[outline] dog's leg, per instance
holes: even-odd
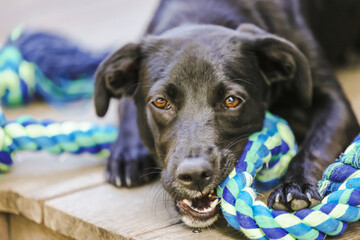
[[[310,128],[297,155],[293,159],[290,164],[285,178],[285,182],[274,189],[268,200],[268,206],[280,210],[288,210],[292,211],[314,206],[322,199],[316,189],[317,180],[321,178],[323,172],[328,165],[332,163],[345,148],[349,144],[359,131],[359,126],[350,105],[345,96],[333,72],[325,62],[317,61],[322,64],[317,65],[313,70],[314,89],[313,96],[313,104],[309,112],[311,112],[311,123]]]
[[[152,157],[140,138],[137,122],[137,114],[135,105],[131,98],[124,98],[120,100],[120,107],[119,112],[120,116],[119,135],[115,143],[112,145],[110,157],[108,159],[106,171],[106,179],[112,184],[118,187],[131,187],[141,185],[151,181],[157,177],[159,172],[155,170],[156,165]]]

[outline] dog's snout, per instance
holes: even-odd
[[[177,178],[180,183],[184,186],[190,189],[202,190],[211,183],[213,176],[213,168],[209,162],[202,158],[189,158],[182,161],[179,165],[177,171]]]

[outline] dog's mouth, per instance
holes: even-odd
[[[182,219],[187,226],[196,227],[206,227],[212,224],[216,221],[219,210],[218,204],[219,200],[213,189],[211,192],[205,193],[198,197],[193,199],[185,199],[178,201],[176,201],[176,205],[178,209],[182,215]]]

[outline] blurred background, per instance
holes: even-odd
[[[87,51],[94,52],[112,51],[131,41],[137,41],[143,34],[152,15],[158,4],[159,0],[73,0],[1,0],[0,15],[0,46],[5,44],[10,34],[16,26],[21,26],[25,29],[55,34],[69,40],[77,46]],[[116,108],[117,104],[111,103],[109,111],[105,119],[98,119],[95,114],[92,101],[87,100],[76,103],[71,103],[71,108],[68,107],[60,109],[42,102],[32,102],[27,106],[8,109],[4,110],[6,115],[10,120],[21,115],[28,114],[39,118],[50,117],[59,121],[64,120],[90,120],[105,122],[117,123]]]
[[[4,43],[12,30],[20,24],[38,30],[43,30],[53,32],[57,32],[80,43],[85,47],[102,50],[122,45],[129,41],[133,41],[139,38],[143,33],[150,18],[157,5],[159,0],[59,0],[1,0],[0,17],[0,43]]]

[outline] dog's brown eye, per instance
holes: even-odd
[[[168,101],[162,98],[157,98],[156,100],[151,103],[156,107],[160,109],[168,109],[170,105],[169,106]]]
[[[239,98],[234,96],[230,96],[227,98],[226,99],[224,103],[224,107],[227,109],[230,108],[234,108],[238,106],[242,101],[243,100]]]

